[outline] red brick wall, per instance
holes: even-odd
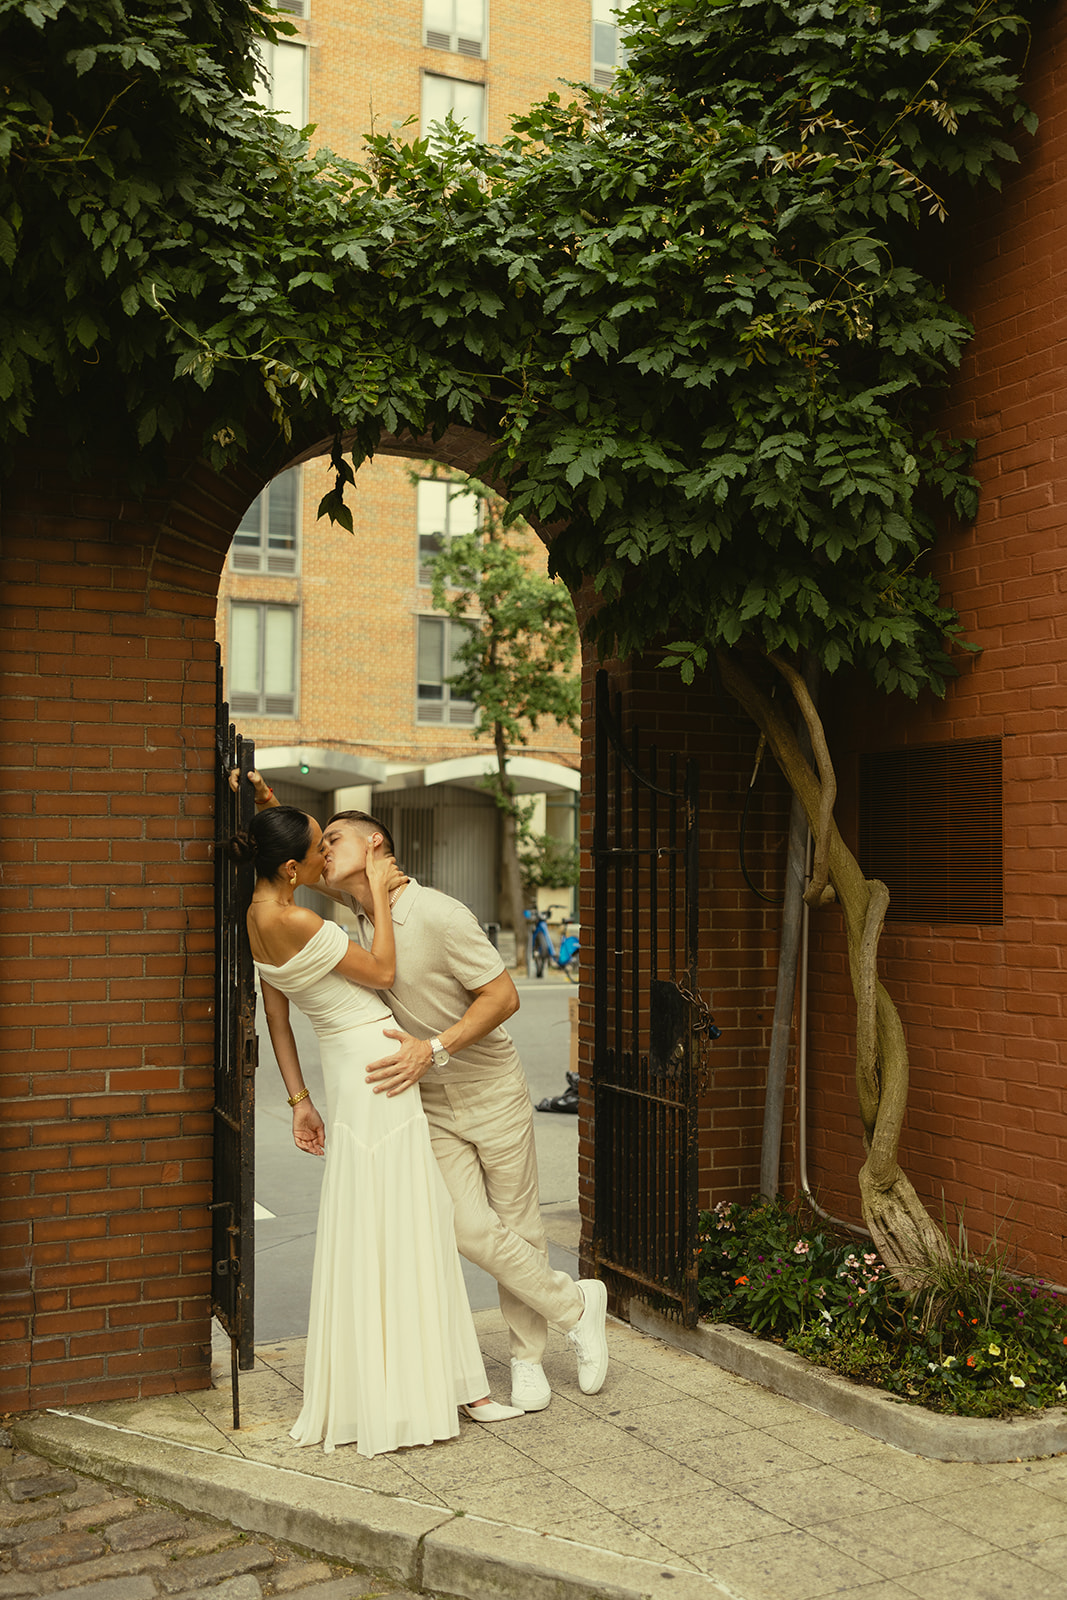
[[[209,1373],[212,986],[214,618],[217,575],[246,493],[189,466],[149,502],[118,491],[112,478],[63,487],[54,459],[28,457],[5,488],[4,811],[3,876],[4,1029],[0,1107],[4,1178],[0,1236],[0,1283],[4,1292],[2,1405],[11,1409],[205,1386]]]
[[[837,692],[835,740],[843,776],[842,817],[854,830],[855,754],[860,750],[988,737],[1002,738],[1004,765],[1004,921],[1002,927],[888,925],[883,947],[886,980],[907,1026],[913,1056],[910,1105],[902,1148],[902,1163],[933,1210],[965,1208],[965,1220],[981,1241],[1002,1218],[1026,1262],[1064,1282],[1067,1154],[1067,961],[1065,807],[1067,800],[1067,396],[1061,343],[1067,325],[1067,16],[1061,8],[1034,44],[1029,99],[1041,118],[1036,139],[1020,138],[1021,167],[1006,170],[1003,196],[985,201],[968,232],[950,239],[958,270],[951,292],[975,323],[976,335],[954,389],[946,425],[959,436],[977,438],[982,501],[975,526],[944,538],[933,566],[982,654],[966,660],[943,702],[868,702]],[[812,1176],[829,1204],[855,1216],[855,1174],[862,1160],[851,1089],[851,1014],[838,916],[819,914],[812,961]]]

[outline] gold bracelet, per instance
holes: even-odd
[[[305,1087],[301,1092],[294,1096],[288,1096],[288,1103],[290,1107],[294,1107],[306,1098],[310,1097],[311,1092],[309,1088]]]

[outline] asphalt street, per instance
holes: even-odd
[[[256,1344],[306,1336],[315,1230],[322,1173],[322,1162],[297,1150],[292,1142],[291,1117],[260,1006],[256,1007],[260,1057],[256,1085],[256,1192],[254,1323]],[[508,1025],[525,1067],[534,1103],[565,1090],[571,1038],[567,999],[578,992],[560,975],[547,971],[543,979],[517,978],[521,1007]],[[570,1114],[535,1114],[542,1206],[577,1206],[577,1117]],[[305,1079],[317,1103],[322,1103],[319,1057],[313,1029],[293,1007],[292,1019]],[[497,1306],[496,1283],[477,1267],[464,1262],[464,1273],[473,1310]],[[576,1256],[550,1242],[552,1264],[577,1275]]]

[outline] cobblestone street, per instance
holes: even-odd
[[[276,1541],[252,1537],[235,1528],[118,1491],[83,1474],[59,1468],[12,1447],[9,1435],[0,1431],[0,1600],[62,1595],[67,1600],[188,1600],[209,1594],[212,1600],[257,1600],[284,1595],[289,1600],[414,1600],[391,1580],[308,1556]]]

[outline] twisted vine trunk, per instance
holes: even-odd
[[[856,1079],[866,1158],[859,1175],[862,1214],[883,1261],[905,1288],[913,1289],[928,1281],[931,1266],[949,1255],[945,1241],[898,1163],[897,1152],[907,1102],[909,1067],[906,1041],[900,1016],[877,974],[878,945],[890,897],[884,883],[867,879],[841,837],[833,817],[836,783],[821,720],[800,674],[789,664],[772,656],[770,660],[788,684],[810,732],[815,770],[805,756],[789,720],[771,698],[764,694],[732,653],[720,652],[717,658],[723,684],[762,730],[783,774],[804,807],[814,840],[813,876],[804,897],[814,907],[838,899],[844,915],[852,986],[857,1006]]]

